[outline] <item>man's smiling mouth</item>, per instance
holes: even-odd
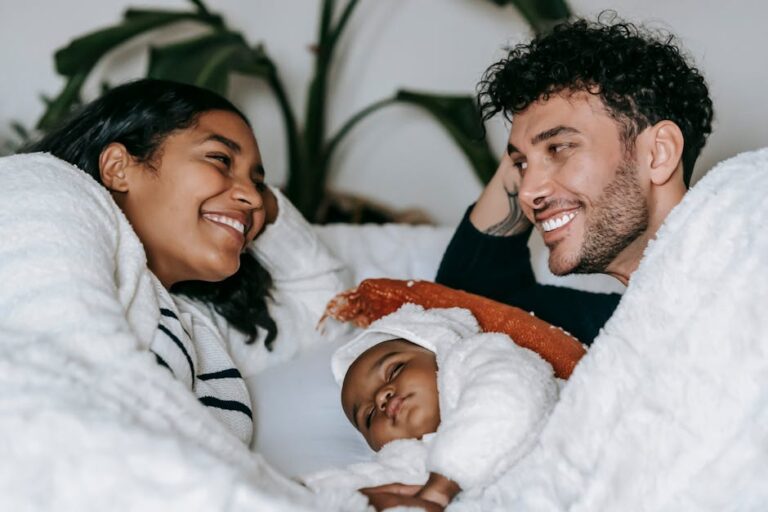
[[[576,217],[576,213],[570,212],[546,220],[539,223],[539,224],[544,232],[549,232],[564,226],[568,224]]]

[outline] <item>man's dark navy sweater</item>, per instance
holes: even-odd
[[[540,318],[569,332],[585,344],[589,345],[613,313],[621,297],[619,294],[595,293],[536,283],[532,268],[527,243],[531,230],[508,237],[488,235],[477,230],[469,220],[470,207],[453,236],[442,259],[436,278],[436,282],[493,299],[534,313]]]

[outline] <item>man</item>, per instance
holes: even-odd
[[[507,57],[490,67],[480,85],[480,104],[486,120],[501,111],[512,122],[507,151],[494,178],[462,221],[442,261],[436,281],[527,309],[553,324],[559,325],[589,344],[613,312],[620,297],[615,294],[596,294],[537,284],[533,278],[526,242],[533,223],[549,250],[549,268],[554,274],[607,273],[627,284],[644,251],[669,212],[680,202],[690,183],[694,164],[711,130],[712,104],[702,75],[686,61],[672,38],[660,39],[629,24],[595,24],[579,21],[558,26],[552,33],[511,49]]]
[[[486,120],[501,111],[512,122],[507,151],[495,176],[462,221],[443,258],[436,281],[528,309],[552,323],[564,327],[585,342],[591,342],[618,304],[618,295],[595,294],[535,284],[526,243],[532,226],[539,230],[549,251],[549,268],[555,274],[608,273],[628,285],[652,238],[686,193],[697,158],[711,130],[712,104],[703,77],[685,58],[671,37],[658,37],[628,23],[590,23],[582,20],[557,26],[553,32],[513,48],[506,57],[489,68],[480,85],[480,105]],[[676,455],[688,462],[697,455],[643,444],[675,435],[685,419],[667,420],[678,406],[694,404],[702,398],[680,399],[664,385],[678,371],[692,382],[703,374],[710,382],[715,371],[699,372],[687,357],[697,351],[670,352],[666,364],[644,355],[653,340],[665,343],[655,356],[664,359],[683,327],[664,330],[672,308],[657,308],[653,315],[624,310],[617,328],[605,333],[599,356],[593,350],[579,368],[580,376],[568,385],[568,399],[558,404],[537,449],[486,498],[496,505],[488,509],[565,510],[575,503],[599,504],[582,510],[629,510],[631,501],[650,496],[647,477],[673,464]],[[394,503],[436,508],[434,503],[419,503],[407,486],[392,485],[366,491],[379,510]],[[702,428],[696,416],[686,434],[694,440]],[[683,487],[668,487],[653,498],[665,499]],[[660,382],[647,382],[655,367],[662,368]],[[648,304],[640,291],[633,298],[632,307]],[[637,481],[617,470],[637,467]],[[711,394],[721,406],[725,397],[716,387]],[[643,429],[651,417],[658,431]],[[627,439],[612,435],[618,424]],[[686,316],[673,319],[685,326]],[[714,424],[706,415],[701,422]],[[672,406],[663,400],[672,395]],[[639,404],[635,411],[625,404]],[[604,491],[614,485],[613,494]]]

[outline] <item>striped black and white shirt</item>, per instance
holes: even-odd
[[[160,316],[156,332],[150,348],[160,366],[167,368],[173,376],[183,382],[197,397],[202,404],[233,433],[245,443],[249,444],[253,435],[253,415],[250,396],[242,376],[226,348],[209,329],[194,329],[194,319],[187,313],[180,313],[168,295],[163,293],[160,297]],[[193,339],[190,332],[196,332]]]

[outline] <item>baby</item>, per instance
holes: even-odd
[[[516,345],[507,335],[481,332],[476,320],[468,310],[458,308],[426,310],[413,304],[406,304],[397,311],[375,322],[359,336],[337,350],[331,361],[335,379],[342,384],[342,404],[345,414],[374,451],[387,452],[395,458],[404,450],[388,449],[392,441],[417,438],[425,447],[421,487],[416,496],[444,506],[461,490],[482,488],[490,483],[525,454],[535,440],[557,398],[558,386],[551,366],[534,352]],[[377,462],[388,468],[397,467],[380,456]],[[369,485],[379,484],[368,467]]]

